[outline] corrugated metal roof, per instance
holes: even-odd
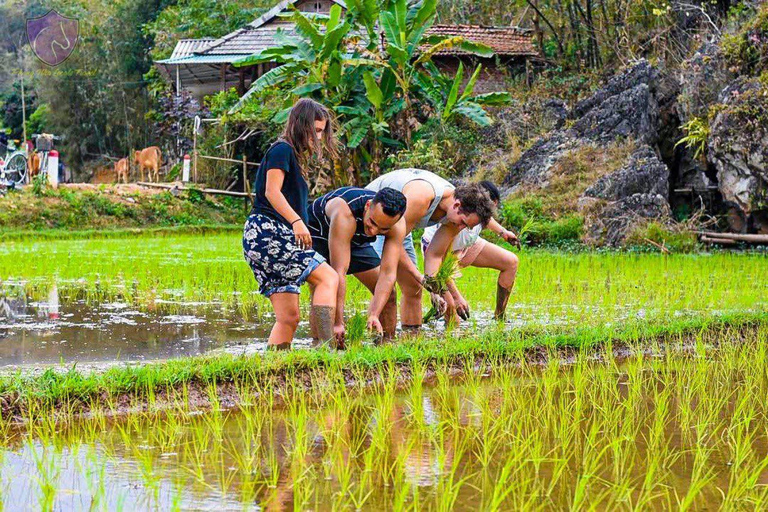
[[[539,54],[533,45],[533,40],[531,35],[524,33],[515,27],[492,27],[476,25],[434,25],[426,31],[426,35],[461,36],[470,41],[483,44],[490,47],[496,55],[505,56],[535,56]],[[437,55],[465,55],[468,53],[458,48],[440,51]]]
[[[169,59],[177,59],[186,57],[203,48],[216,39],[214,38],[203,38],[199,39],[182,39],[178,41]]]
[[[222,63],[229,63],[242,57],[242,55],[232,54],[225,54],[223,55],[191,55],[184,57],[174,59],[174,58],[165,59],[165,60],[156,61],[157,64],[175,65],[180,64],[199,64]]]

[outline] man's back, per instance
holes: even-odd
[[[443,178],[429,171],[418,169],[409,168],[392,171],[381,176],[369,184],[365,189],[376,191],[386,188],[392,188],[401,192],[410,183],[417,180],[427,182],[431,187],[433,192],[430,205],[425,213],[414,227],[419,227],[424,228],[429,226],[435,224],[431,219],[446,190],[455,188],[452,184]]]
[[[366,203],[374,198],[376,194],[374,191],[356,187],[342,187],[316,199],[309,209],[309,220],[308,227],[313,238],[321,239],[327,243],[330,231],[330,219],[327,213],[326,208],[329,202],[334,199],[339,198],[345,202],[355,219],[356,223],[356,229],[352,239],[352,246],[360,246],[372,243],[377,237],[365,235],[364,218]]]

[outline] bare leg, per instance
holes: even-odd
[[[270,300],[275,311],[276,321],[271,331],[268,343],[268,348],[275,349],[289,349],[299,322],[300,315],[299,306],[299,295],[290,293],[276,293],[271,296]]]
[[[421,284],[416,281],[412,275],[406,272],[401,265],[398,267],[397,282],[400,287],[402,296],[401,305],[401,320],[403,331],[416,331],[420,330],[423,320],[422,305],[422,289]]]
[[[333,329],[336,305],[336,297],[339,277],[335,270],[327,263],[323,263],[316,270],[312,272],[308,278],[308,282],[314,289],[310,314],[310,323],[315,325],[314,329],[318,338],[321,343],[331,342],[335,349],[336,344]]]
[[[480,268],[492,268],[500,271],[497,286],[496,306],[494,316],[498,320],[503,319],[515,280],[519,264],[519,260],[517,256],[511,252],[493,244],[487,244],[472,264],[472,266]]]
[[[384,333],[385,340],[392,339],[395,335],[397,320],[396,291],[393,289],[380,315],[380,319]],[[380,267],[355,274],[353,275],[374,294],[375,288],[379,277]]]

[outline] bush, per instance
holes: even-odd
[[[647,250],[658,251],[661,246],[672,252],[681,253],[687,253],[694,252],[698,247],[696,235],[682,225],[665,225],[658,222],[650,222],[636,228],[628,235],[624,245],[627,248],[638,250]]]
[[[499,219],[502,224],[518,233],[523,244],[530,245],[551,245],[555,246],[568,245],[579,241],[583,232],[584,219],[580,215],[571,214],[560,217],[555,217],[545,214],[542,200],[538,198],[527,198],[504,202],[499,209]]]
[[[41,172],[33,178],[32,183],[32,190],[33,194],[37,197],[44,197],[47,193],[47,186],[48,184],[47,173]]]
[[[732,69],[740,73],[754,76],[758,75],[768,68],[766,64],[768,60],[768,4],[763,4],[758,10],[752,20],[745,24],[738,33],[723,35],[722,44],[723,53]]]
[[[439,119],[430,119],[414,134],[414,142],[410,149],[404,149],[392,156],[387,163],[387,168],[407,168],[411,167],[425,169],[449,177],[456,177],[464,175],[476,167],[480,151],[480,138],[477,127],[461,121],[448,121],[444,122]]]

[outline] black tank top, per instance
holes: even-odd
[[[376,240],[375,236],[371,237],[365,234],[363,218],[366,203],[375,197],[376,192],[358,187],[342,187],[316,199],[309,208],[308,214],[309,220],[308,227],[312,237],[328,242],[330,227],[330,220],[326,212],[326,207],[329,201],[336,198],[340,198],[346,202],[356,221],[356,229],[352,239],[352,246],[359,246],[371,243]]]

